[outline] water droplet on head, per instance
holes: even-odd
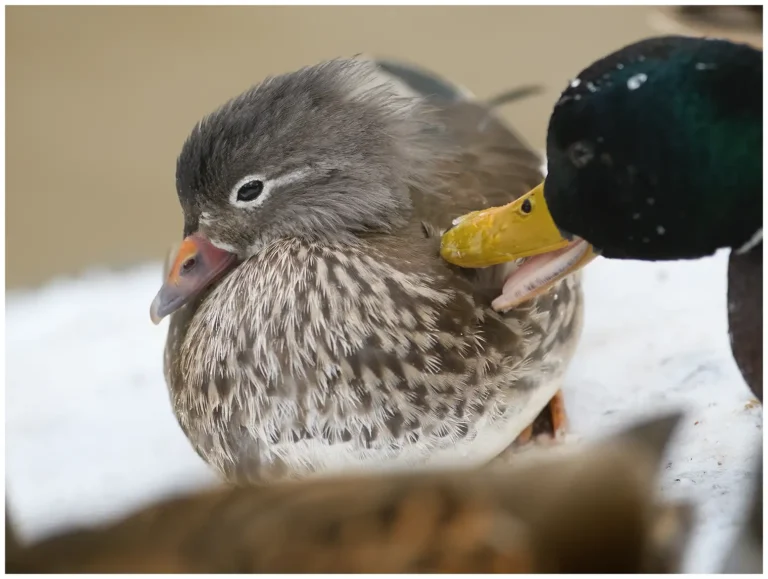
[[[577,141],[568,147],[568,155],[573,165],[580,168],[585,166],[594,158],[594,151],[592,146],[590,143],[583,141]]]
[[[629,78],[627,82],[627,87],[631,90],[635,90],[641,86],[647,79],[647,75],[643,73],[639,73]]]
[[[715,64],[707,63],[702,63],[700,62],[695,65],[696,70],[701,70],[699,71],[715,69],[716,65]]]
[[[597,92],[598,88],[592,82],[588,82],[586,86],[589,91],[595,93],[593,92]]]
[[[660,226],[657,226],[656,230],[659,236],[664,235],[666,230],[665,229],[663,226],[659,225]]]
[[[649,243],[650,241],[651,240],[647,237],[643,237],[642,239],[643,243]]]
[[[639,55],[638,57],[638,61],[641,62],[645,61],[645,56],[643,55]]]
[[[620,70],[624,68],[624,65],[620,63],[619,62],[616,66],[617,69]]]
[[[633,220],[639,220],[641,216],[641,214],[639,213],[634,213],[632,216]]]
[[[652,197],[648,197],[646,200],[647,204],[652,206],[655,203],[655,199]]]
[[[571,88],[575,88],[579,86],[581,82],[579,78],[575,78],[577,79],[572,80],[570,84]]]

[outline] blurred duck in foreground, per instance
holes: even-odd
[[[281,483],[264,487],[227,488],[164,502],[101,529],[70,532],[30,547],[18,546],[7,526],[7,572],[275,572],[678,572],[691,528],[693,509],[688,504],[663,504],[656,495],[658,472],[664,451],[680,415],[676,415],[645,422],[602,441],[552,451],[534,450],[513,467],[359,478],[354,477]]]
[[[465,267],[483,267],[528,257],[507,279],[493,307],[504,310],[533,298],[600,255],[608,258],[650,260],[700,259],[722,248],[731,248],[728,276],[728,312],[732,350],[736,361],[751,390],[762,402],[762,51],[723,40],[670,36],[645,40],[626,47],[590,65],[572,81],[556,105],[550,119],[547,138],[548,173],[544,182],[526,195],[505,206],[482,210],[460,217],[442,239],[441,254],[450,263]]]

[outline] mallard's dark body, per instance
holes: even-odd
[[[763,258],[762,242],[756,247],[743,255],[732,253],[729,259],[728,272],[728,320],[731,346],[734,358],[745,380],[756,397],[762,402],[763,396]]]

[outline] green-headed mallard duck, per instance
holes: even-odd
[[[547,139],[548,173],[544,183],[509,205],[464,216],[443,238],[442,254],[449,262],[463,266],[485,266],[534,255],[510,277],[496,303],[506,306],[518,304],[589,262],[596,252],[610,258],[653,260],[693,259],[709,255],[721,248],[732,248],[728,276],[728,308],[732,350],[747,384],[762,401],[762,106],[762,52],[747,46],[722,40],[673,37],[652,38],[629,46],[592,64],[575,78],[557,103],[550,120]]]
[[[489,306],[514,264],[477,271],[453,267],[440,258],[440,237],[453,219],[477,207],[491,207],[517,198],[541,180],[540,161],[484,104],[467,99],[460,89],[413,67],[360,59],[338,59],[263,81],[203,119],[186,140],[177,164],[177,192],[184,216],[184,238],[151,309],[154,321],[172,313],[165,355],[165,372],[175,414],[198,453],[230,481],[251,482],[319,472],[484,464],[531,430],[530,425],[554,397],[551,412],[555,430],[563,427],[560,384],[582,329],[582,299],[579,279],[570,278],[527,305],[499,314]]]
[[[101,528],[72,531],[8,553],[7,571],[13,573],[479,573],[579,573],[678,572],[693,523],[691,504],[662,502],[656,493],[661,458],[676,418],[668,416],[632,427],[603,441],[572,449],[563,456],[544,451],[542,459],[509,466],[443,472],[331,477],[325,479],[276,483],[262,487],[224,488],[166,500]]]

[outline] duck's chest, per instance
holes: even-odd
[[[472,295],[425,272],[400,270],[374,254],[325,247],[297,246],[244,263],[209,294],[192,315],[172,320],[166,354],[166,371],[176,416],[200,454],[229,477],[261,478],[265,472],[291,473],[361,466],[413,465],[445,451],[452,456],[476,456],[468,448],[482,442],[489,452],[500,452],[526,424],[512,425],[516,416],[531,421],[553,393],[536,387],[532,375],[538,369],[526,361],[523,335],[527,330],[519,319],[507,327],[500,319],[493,329],[492,315],[473,302]],[[506,337],[489,341],[488,330],[509,332]],[[521,386],[511,400],[514,384]]]

